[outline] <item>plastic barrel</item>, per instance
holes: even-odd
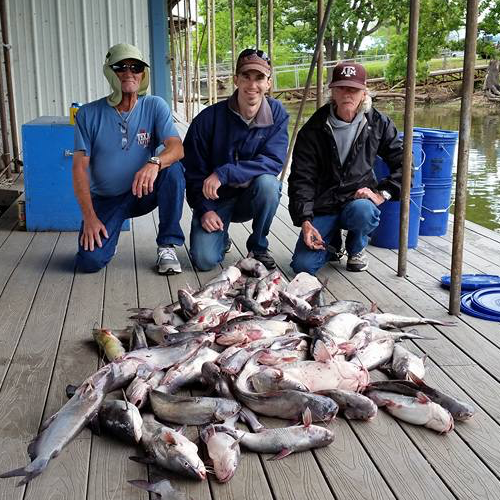
[[[420,224],[419,234],[425,236],[441,236],[446,234],[448,225],[448,219],[451,196],[452,182],[452,177],[444,179],[436,178],[424,178],[425,194],[422,203],[422,220]]]
[[[416,187],[422,185],[422,166],[425,159],[424,157],[422,145],[423,145],[423,133],[415,131],[413,133],[413,139],[412,148],[414,168],[412,185]],[[386,163],[377,155],[373,168],[378,182],[390,175],[390,170]],[[398,135],[401,139],[405,136],[401,131]]]
[[[431,179],[429,178],[449,179],[452,175],[454,154],[458,136],[458,132],[454,131],[426,128],[422,128],[416,127],[414,130],[421,132],[423,136],[422,148],[424,153],[424,160],[422,168],[422,178]]]
[[[400,201],[387,201],[379,206],[381,212],[379,225],[372,234],[370,243],[375,246],[384,248],[395,249],[399,248]],[[410,194],[409,226],[408,241],[408,248],[417,248],[418,242],[422,202],[424,194],[424,186],[418,186],[411,189]]]

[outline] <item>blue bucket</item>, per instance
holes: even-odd
[[[421,132],[423,135],[423,142],[422,146],[424,154],[424,158],[422,170],[422,177],[428,179],[434,178],[443,179],[449,179],[452,175],[454,154],[458,136],[458,132],[454,131],[416,127],[414,130]]]
[[[437,178],[424,178],[425,194],[422,203],[422,220],[420,224],[419,234],[423,236],[442,236],[446,234],[448,225],[448,218],[450,205],[452,184],[452,178],[443,179]]]
[[[423,151],[422,147],[423,141],[423,134],[414,130],[413,135],[412,149],[414,168],[412,185],[416,187],[422,185],[422,166],[424,162]],[[378,182],[390,176],[390,171],[388,165],[377,155],[373,168],[377,180]],[[403,139],[405,133],[400,132],[397,136]]]
[[[395,249],[399,248],[400,201],[387,201],[379,206],[381,212],[379,225],[372,234],[370,243],[375,246],[384,248]],[[410,194],[409,224],[408,241],[408,248],[417,248],[418,241],[422,203],[422,199],[424,195],[424,186],[418,186],[411,189]]]

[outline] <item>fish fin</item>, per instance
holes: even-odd
[[[30,464],[24,468],[24,477],[16,486],[21,486],[30,482],[34,478],[41,474],[46,468],[50,459],[45,459],[37,458]]]
[[[180,434],[184,436],[186,435],[187,431],[187,425],[184,425],[182,426],[176,431]]]
[[[153,485],[147,481],[143,480],[128,480],[128,483],[141,489],[148,491],[153,491]]]
[[[135,462],[148,465],[151,465],[155,463],[153,459],[148,457],[136,456],[129,456],[129,459]]]
[[[71,399],[74,395],[79,386],[76,385],[68,384],[65,389],[66,395],[68,399]]]
[[[314,346],[313,356],[315,361],[326,363],[331,361],[332,359],[331,353],[328,350],[325,344],[322,340],[317,340]]]
[[[232,445],[231,443],[230,449],[234,451],[239,445],[241,440],[243,439],[243,435],[242,434],[239,438],[235,439],[234,443]]]
[[[421,387],[427,387],[427,386],[423,380],[418,377],[418,376],[411,372],[408,372],[410,379],[413,382],[417,385]]]
[[[267,460],[270,461],[279,460],[293,453],[293,450],[287,449],[289,448],[284,448],[282,451],[277,454]]]
[[[377,311],[378,307],[376,302],[371,302],[370,312],[373,313],[375,313]]]
[[[426,395],[422,392],[418,392],[416,396],[418,402],[422,404],[427,404],[433,401]]]
[[[178,443],[177,442],[174,435],[173,436],[172,432],[166,431],[161,436],[164,441],[168,444],[174,445]]]
[[[10,471],[3,473],[0,474],[0,478],[6,478],[24,476],[27,474],[25,470],[25,466],[20,468],[14,469]]]
[[[312,423],[312,416],[311,411],[309,407],[307,407],[303,413],[302,418],[304,427],[309,427]]]

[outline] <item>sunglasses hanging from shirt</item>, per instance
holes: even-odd
[[[137,74],[144,72],[145,66],[144,64],[140,63],[134,63],[130,64],[122,63],[119,63],[111,65],[111,69],[116,73],[123,73],[127,71],[129,69],[132,73]]]

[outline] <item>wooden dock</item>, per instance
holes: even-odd
[[[468,422],[456,423],[455,431],[445,435],[396,421],[382,411],[369,423],[337,419],[330,424],[337,437],[330,447],[293,455],[278,461],[268,461],[267,457],[243,451],[241,464],[233,480],[221,486],[211,477],[202,483],[171,477],[175,486],[185,491],[195,500],[414,500],[500,499],[500,325],[462,314],[455,327],[421,327],[417,330],[436,339],[406,342],[414,352],[427,354],[428,383],[474,404],[478,414]],[[118,328],[127,325],[127,308],[170,303],[187,283],[195,289],[218,272],[196,273],[188,256],[188,243],[178,250],[184,273],[171,277],[161,277],[154,272],[157,222],[155,213],[133,220],[132,230],[121,234],[117,255],[107,268],[95,274],[74,273],[73,259],[76,247],[76,233],[31,233],[18,230],[14,205],[0,219],[0,472],[28,464],[26,449],[44,419],[56,412],[66,401],[65,388],[68,383],[78,383],[97,369],[100,359],[91,339],[91,329],[97,325]],[[345,263],[327,265],[319,275],[333,298],[375,301],[381,311],[446,319],[449,293],[438,285],[440,277],[450,272],[451,232],[445,237],[421,237],[418,249],[408,251],[408,276],[404,279],[396,277],[397,252],[369,246],[370,268],[364,273],[346,273]],[[19,478],[0,479],[0,500],[88,499],[93,500],[146,499],[148,495],[127,484],[127,479],[147,478],[152,471],[127,459],[138,451],[106,437],[96,437],[87,428],[48,465],[47,470],[25,487],[14,487]],[[500,235],[468,222],[464,258],[464,273],[500,274]],[[297,228],[292,227],[286,207],[288,197],[284,194],[269,238],[272,251],[285,278],[294,278],[289,261],[297,238]],[[234,244],[223,265],[230,265],[246,254],[245,245],[249,224],[233,224],[230,231]],[[182,222],[185,235],[189,236],[190,212],[186,205]],[[284,425],[283,421],[263,419],[268,425]]]

